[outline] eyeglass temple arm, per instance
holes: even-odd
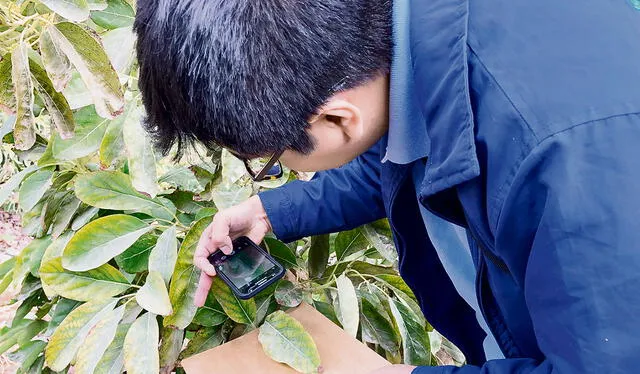
[[[277,162],[284,152],[285,151],[279,151],[281,152],[276,152],[269,160],[262,169],[254,178],[257,180],[261,180],[271,169],[276,162]]]

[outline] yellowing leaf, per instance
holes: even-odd
[[[38,170],[25,179],[22,183],[19,192],[19,204],[22,210],[26,212],[32,209],[44,195],[51,185],[53,175],[53,171],[49,170]]]
[[[55,90],[53,84],[42,67],[31,59],[30,61],[30,67],[33,79],[34,86],[42,99],[61,138],[68,139],[73,136],[75,124],[72,112],[68,102],[64,95]]]
[[[120,172],[113,172],[101,171],[80,175],[75,182],[75,188],[76,196],[85,203],[102,209],[123,210],[133,210],[148,214],[154,217],[170,221],[174,219],[175,208],[169,200],[159,198],[153,199],[138,192],[134,189],[128,175]]]
[[[15,96],[16,114],[16,120],[14,130],[15,147],[19,150],[28,150],[35,144],[36,138],[34,115],[32,110],[34,102],[33,87],[29,66],[28,57],[28,45],[21,41],[11,54],[12,72],[12,79]]]
[[[105,168],[109,168],[119,163],[120,159],[124,159],[124,148],[123,125],[126,116],[124,113],[115,119],[109,124],[101,142],[99,150],[101,167]]]
[[[164,327],[161,331],[161,344],[159,349],[160,363],[160,373],[171,373],[174,371],[175,365],[183,346],[184,341],[185,331],[181,329],[176,329],[172,327]]]
[[[63,254],[62,263],[65,268],[72,271],[86,271],[107,263],[112,258],[123,252],[143,235],[153,229],[153,227],[130,215],[118,214],[100,218],[91,222],[78,231],[66,246]]]
[[[102,356],[95,368],[94,374],[122,374],[124,367],[124,352],[123,350],[124,340],[131,325],[130,323],[126,324],[121,324],[117,326],[115,337],[113,339]]]
[[[161,234],[154,248],[151,252],[149,259],[148,271],[157,271],[161,276],[165,283],[168,285],[175,267],[177,259],[177,248],[178,244],[176,236],[176,227],[172,226]]]
[[[59,134],[55,134],[52,139],[52,156],[59,160],[73,160],[90,155],[97,150],[108,125],[109,121],[99,117],[96,113],[93,107],[86,107],[77,111],[74,115],[75,128],[73,136],[67,139],[63,139]]]
[[[45,251],[50,245],[52,242],[50,237],[48,236],[41,238],[32,240],[28,245],[24,247],[22,251],[17,255],[13,273],[14,283],[19,284],[23,281],[24,277],[30,272],[35,275],[37,275],[39,270],[41,260]]]
[[[67,57],[79,73],[86,86],[90,92],[98,114],[103,117],[112,119],[123,111],[124,98],[117,74],[104,50],[98,41],[80,26],[69,22],[62,22],[47,28],[53,42]]]
[[[3,110],[9,113],[15,113],[15,96],[13,91],[12,74],[11,54],[9,52],[3,56],[0,62],[0,110]]]
[[[43,284],[45,284],[54,292],[66,298],[83,301],[114,296],[125,291],[130,285],[126,278],[116,269],[108,263],[97,268],[84,272],[74,272],[65,270],[62,266],[62,259],[58,257],[43,264],[40,269],[40,274]]]
[[[56,13],[65,18],[75,22],[81,22],[86,20],[89,16],[89,8],[86,0],[41,0],[44,4]]]
[[[25,177],[31,173],[38,169],[36,165],[31,165],[25,169],[15,174],[7,181],[3,183],[0,187],[0,205],[4,205],[8,198],[11,197],[12,192],[20,185]]]
[[[48,29],[45,29],[40,36],[39,42],[39,46],[42,59],[46,72],[52,83],[55,90],[59,92],[63,90],[66,87],[72,76],[72,66],[69,60],[62,50],[53,42],[51,34]]]
[[[155,271],[150,271],[147,276],[144,286],[137,291],[136,296],[136,300],[138,304],[148,311],[157,314],[165,316],[172,314],[172,309],[167,289],[161,275]]]
[[[82,305],[72,311],[67,316],[55,331],[50,340],[45,351],[45,357],[47,365],[54,371],[62,371],[74,358],[80,347],[92,328],[108,313],[112,311],[117,301],[112,299],[96,302],[90,302]]]
[[[118,325],[125,311],[125,305],[121,306],[105,314],[101,320],[91,329],[86,339],[79,349],[77,355],[77,359],[74,366],[76,374],[92,374],[98,363],[112,341],[115,337]]]
[[[260,328],[258,338],[266,354],[274,360],[288,365],[299,372],[304,373],[318,373],[321,362],[320,356],[314,341],[311,336],[305,330],[301,323],[294,318],[281,311],[276,311],[267,317],[264,323]]]
[[[342,275],[336,279],[336,283],[338,291],[339,313],[338,317],[345,331],[355,338],[357,334],[359,323],[359,307],[355,289],[350,279],[343,275]]]
[[[123,128],[124,141],[128,158],[129,173],[131,176],[132,184],[136,190],[147,193],[152,197],[155,197],[159,191],[159,187],[157,183],[157,179],[156,160],[151,142],[151,138],[142,127],[141,122],[142,114],[140,108],[135,107],[127,110],[125,114],[127,118],[124,123]]]
[[[174,326],[181,329],[186,328],[191,322],[196,312],[197,308],[194,303],[194,298],[200,274],[200,270],[193,265],[193,259],[196,247],[200,237],[213,218],[207,217],[195,223],[184,239],[178,254],[178,257],[171,281],[169,292],[170,301],[173,308],[173,314],[164,318],[163,322],[164,326]]]
[[[128,374],[157,374],[159,371],[159,354],[158,350],[159,330],[155,315],[151,313],[146,313],[137,319],[131,326],[125,338],[123,349],[124,350],[125,368]]]
[[[237,297],[221,278],[215,277],[212,284],[210,292],[211,292],[228,316],[235,322],[249,325],[253,324],[256,318],[257,309],[254,299],[242,300]]]

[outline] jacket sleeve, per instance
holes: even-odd
[[[414,370],[415,374],[432,374],[583,373],[638,373],[640,361],[640,265],[640,114],[629,114],[577,126],[543,140],[524,161],[506,196],[498,224],[496,242],[511,243],[510,251],[517,251],[525,272],[513,275],[521,281],[539,348],[545,359],[536,360],[529,358],[493,360],[480,367],[421,367]]]
[[[305,236],[348,230],[384,217],[385,215],[380,186],[380,142],[365,153],[342,167],[317,173],[309,182],[295,181],[273,190],[263,192],[259,195],[276,236],[286,242],[295,240]]]

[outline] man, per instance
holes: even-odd
[[[417,296],[427,320],[465,352],[469,365],[462,368],[395,366],[384,373],[634,373],[640,366],[640,147],[640,13],[623,0],[542,1],[470,0],[393,1],[357,0],[292,1],[288,0],[139,0],[137,23],[140,82],[150,127],[163,149],[193,141],[223,145],[243,157],[273,156],[295,170],[323,170],[310,182],[295,182],[218,213],[202,238],[194,263],[203,270],[195,302],[201,306],[216,270],[205,259],[212,250],[230,251],[232,238],[245,234],[258,243],[270,229],[282,240],[348,229],[388,216],[400,258],[400,273]],[[496,341],[501,352],[491,349]]]

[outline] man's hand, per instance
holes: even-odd
[[[394,365],[390,366],[387,366],[372,372],[369,374],[411,374],[416,367],[415,366],[403,365]]]
[[[256,243],[260,243],[265,235],[272,229],[259,196],[254,196],[240,204],[222,211],[215,215],[212,222],[204,231],[199,241],[194,257],[194,265],[202,270],[197,290],[194,299],[194,305],[203,306],[212,283],[212,279],[216,274],[215,268],[207,259],[209,255],[219,249],[228,255],[233,249],[232,240],[241,236],[246,236]]]

